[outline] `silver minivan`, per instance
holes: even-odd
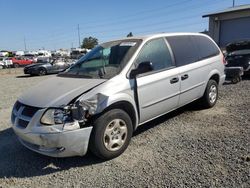
[[[218,86],[225,81],[224,68],[224,58],[219,48],[211,38],[205,35],[196,33],[172,33],[170,34],[159,34],[141,37],[133,37],[104,43],[96,47],[63,73],[42,82],[26,91],[23,95],[19,97],[13,108],[11,118],[14,131],[23,145],[32,150],[42,154],[54,157],[63,157],[79,155],[85,155],[89,148],[96,155],[104,159],[109,159],[119,156],[127,147],[133,134],[137,127],[149,121],[198,99],[206,108],[213,107],[218,99]]]

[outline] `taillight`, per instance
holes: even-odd
[[[227,65],[227,61],[225,59],[224,55],[222,55],[222,61],[224,65]]]

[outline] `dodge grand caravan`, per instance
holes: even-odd
[[[207,108],[214,106],[218,98],[218,86],[224,82],[224,57],[214,41],[206,35],[193,33],[174,33],[170,34],[160,34],[148,36],[128,38],[109,42],[99,45],[80,59],[77,63],[55,77],[46,80],[25,92],[14,105],[11,118],[14,131],[23,145],[32,150],[42,154],[54,157],[62,157],[86,154],[88,149],[100,158],[109,159],[119,156],[127,148],[133,133],[137,127],[151,120],[198,99]]]

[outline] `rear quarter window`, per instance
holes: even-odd
[[[220,52],[218,48],[209,38],[202,36],[192,36],[192,38],[196,44],[198,48],[199,52],[199,60],[202,60],[219,54]]]

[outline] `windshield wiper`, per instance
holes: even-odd
[[[94,78],[92,76],[84,74],[77,74],[79,73],[75,74],[71,74],[67,72],[63,72],[65,73],[61,73],[56,76],[62,77],[66,77],[79,78]]]

